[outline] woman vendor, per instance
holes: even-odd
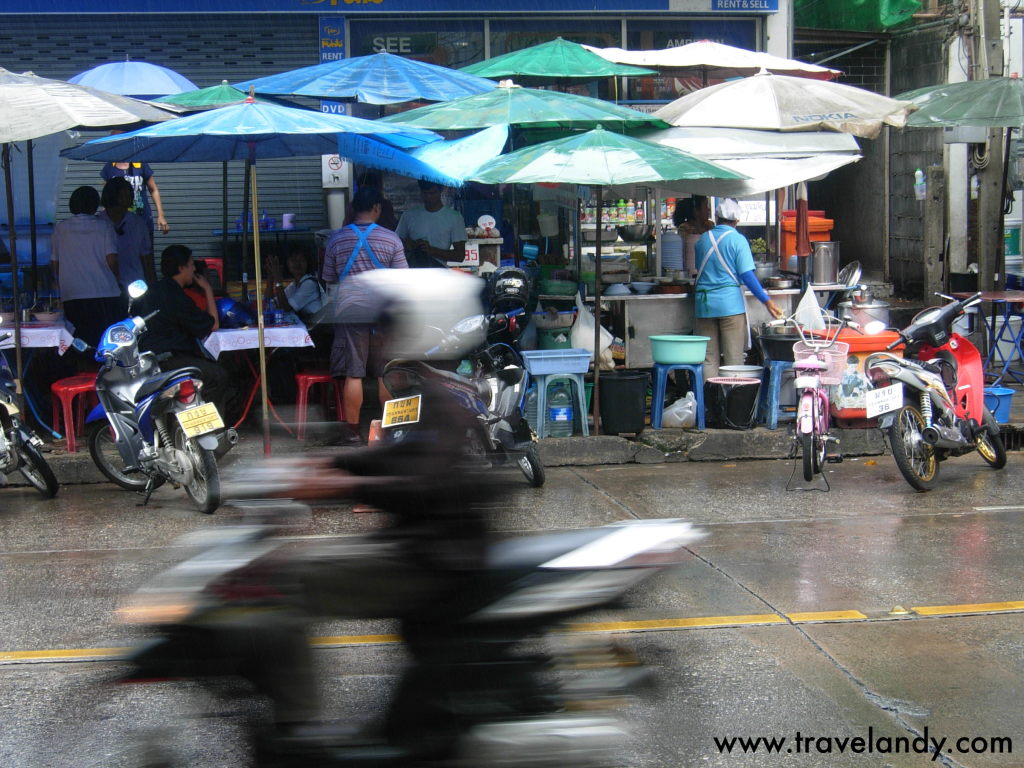
[[[702,235],[695,246],[697,270],[695,317],[696,333],[709,337],[704,367],[705,380],[718,375],[720,365],[740,365],[744,363],[749,332],[747,326],[744,286],[764,304],[773,317],[780,318],[784,313],[769,297],[757,279],[753,258],[747,239],[738,232],[736,227],[741,217],[741,207],[734,198],[720,198],[716,207],[717,226]]]

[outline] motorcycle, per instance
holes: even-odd
[[[33,431],[21,422],[20,412],[17,401],[17,389],[15,379],[4,356],[0,354],[0,485],[6,484],[6,475],[18,470],[31,485],[46,498],[53,498],[60,488],[56,477],[40,452],[44,442]],[[0,334],[0,342],[10,339],[11,333]]]
[[[124,489],[144,492],[144,505],[158,487],[169,481],[176,487],[183,486],[190,499],[206,514],[212,514],[220,504],[220,482],[215,453],[220,443],[216,432],[225,428],[216,404],[203,402],[201,372],[193,367],[161,372],[158,363],[164,357],[138,350],[139,337],[155,312],[145,317],[128,317],[106,329],[93,356],[102,364],[97,376],[96,391],[99,403],[87,416],[89,452],[94,462],[104,476]],[[128,287],[133,302],[148,290],[144,281],[137,281]],[[75,347],[84,352],[89,347],[76,338]]]
[[[602,634],[564,632],[564,623],[608,607],[631,589],[686,558],[686,547],[705,535],[684,520],[668,519],[622,522],[601,527],[504,540],[491,546],[484,567],[468,576],[474,588],[461,590],[426,617],[403,618],[401,632],[411,658],[388,705],[380,736],[303,742],[272,737],[268,724],[246,723],[244,732],[254,738],[255,765],[436,766],[607,766],[627,734],[615,718],[593,713],[639,691],[652,677],[626,649]],[[246,512],[239,526],[192,534],[188,543],[201,551],[147,583],[120,612],[124,620],[143,625],[152,639],[130,654],[131,669],[117,682],[198,681],[211,692],[239,671],[276,662],[269,630],[259,633],[268,647],[230,654],[230,633],[246,623],[245,615],[288,609],[274,576],[303,556],[275,532],[309,519],[310,509],[299,504],[268,501],[243,503]],[[286,493],[300,483],[293,466],[277,473],[264,467],[252,476],[261,494]],[[173,736],[159,731],[152,739],[137,733],[135,742],[162,767],[176,764],[166,750]]]
[[[395,399],[385,402],[381,426],[390,439],[402,440],[403,426],[420,409],[422,380],[428,379],[438,382],[459,398],[465,408],[478,416],[478,428],[467,437],[468,452],[496,466],[516,464],[532,487],[541,487],[547,477],[538,453],[534,434],[523,412],[529,377],[519,353],[509,340],[517,335],[518,319],[523,311],[470,316],[457,323],[433,349],[426,351],[426,361],[401,359],[392,360],[385,366],[382,382]],[[445,369],[445,362],[429,363],[430,359],[449,360],[453,351],[472,349],[454,372]]]
[[[994,415],[984,406],[984,365],[980,352],[969,340],[952,331],[952,322],[982,300],[978,294],[960,301],[945,295],[952,303],[920,311],[886,351],[873,353],[866,358],[865,367],[872,385],[867,397],[868,417],[880,416],[879,426],[887,435],[898,468],[909,484],[918,491],[928,491],[934,486],[941,462],[951,456],[960,456],[976,450],[993,469],[1002,469],[1008,459]],[[906,344],[905,357],[901,358],[890,352],[900,344]]]

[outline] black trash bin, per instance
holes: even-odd
[[[705,413],[707,426],[711,428],[722,428],[744,430],[751,428],[755,425],[758,396],[761,382],[758,378],[735,377],[715,377],[707,380],[705,384]]]
[[[601,434],[640,433],[644,427],[646,408],[646,399],[649,377],[646,372],[611,372],[606,374],[602,373],[599,382],[599,404],[601,423]]]

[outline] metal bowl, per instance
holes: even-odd
[[[630,242],[643,242],[649,239],[653,231],[653,225],[637,224],[639,225],[633,225],[617,226],[616,228],[623,241]]]
[[[772,277],[765,279],[766,287],[772,289],[789,289],[794,287],[795,281],[789,278],[777,277]]]

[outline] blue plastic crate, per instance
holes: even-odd
[[[563,349],[524,351],[523,355],[525,367],[532,375],[555,374],[586,373],[589,368],[591,357],[590,351],[585,349],[571,348]]]

